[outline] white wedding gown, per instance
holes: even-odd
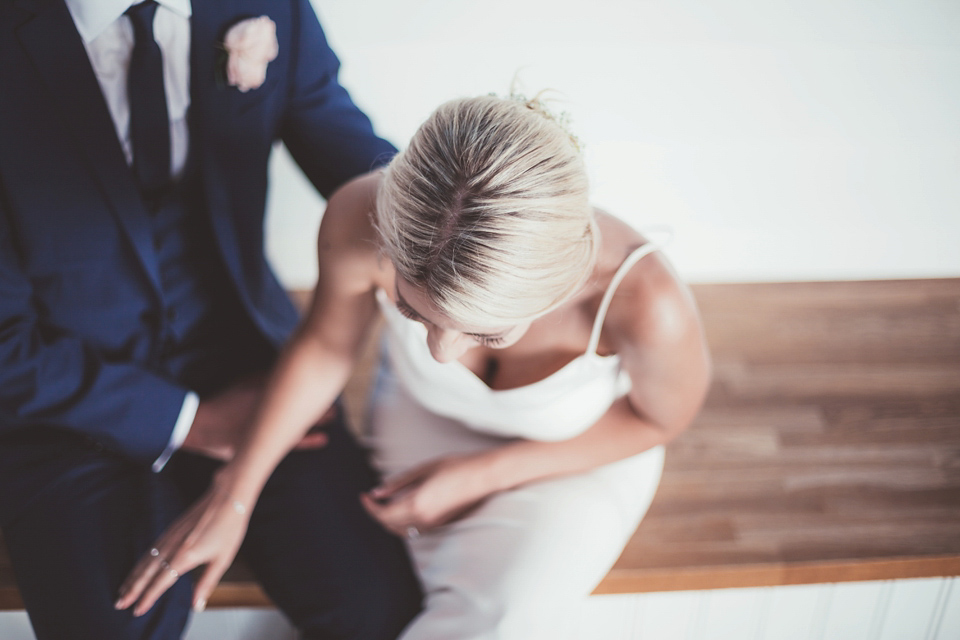
[[[581,474],[535,482],[494,495],[463,518],[407,541],[426,595],[425,609],[404,631],[401,640],[557,640],[563,638],[578,607],[611,567],[648,508],[658,485],[663,463],[663,446]],[[587,351],[557,372],[536,383],[510,390],[494,391],[459,362],[440,364],[429,354],[424,326],[403,316],[382,292],[377,296],[386,320],[386,352],[373,396],[368,437],[376,466],[388,477],[440,456],[476,452],[500,446],[512,439],[563,440],[587,430],[631,384],[617,356],[597,356],[596,347],[609,300],[626,271],[657,247],[647,243],[628,256],[611,282],[597,316]]]

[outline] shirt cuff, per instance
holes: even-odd
[[[160,472],[173,454],[180,448],[191,428],[200,403],[198,395],[193,392],[188,392],[185,398],[178,418],[174,426],[168,445],[162,453],[154,462],[152,466],[153,473]]]

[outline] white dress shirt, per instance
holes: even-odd
[[[129,164],[134,160],[130,135],[130,110],[127,92],[127,75],[134,42],[133,26],[124,11],[138,2],[126,0],[64,0],[81,37],[114,123],[119,141]],[[154,19],[154,37],[162,52],[164,80],[171,134],[171,176],[179,176],[186,162],[189,139],[187,112],[190,104],[189,81],[190,19],[192,8],[190,0],[156,0],[159,6]],[[187,393],[167,447],[153,465],[153,470],[158,473],[177,449],[181,446],[191,427],[199,405],[199,397],[192,391]]]

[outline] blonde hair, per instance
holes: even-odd
[[[487,96],[451,101],[440,106],[417,131],[407,149],[396,156],[386,170],[377,195],[377,227],[384,252],[394,265],[397,275],[423,291],[440,313],[460,324],[477,327],[498,327],[516,324],[544,315],[570,299],[591,275],[600,239],[588,197],[588,181],[576,141],[538,102]]]

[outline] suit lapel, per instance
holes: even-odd
[[[151,222],[118,142],[114,125],[81,39],[63,2],[55,1],[46,3],[33,18],[18,29],[18,37],[55,100],[67,129],[88,161],[117,220],[128,236],[150,281],[158,295],[160,291],[159,269],[153,245]]]

